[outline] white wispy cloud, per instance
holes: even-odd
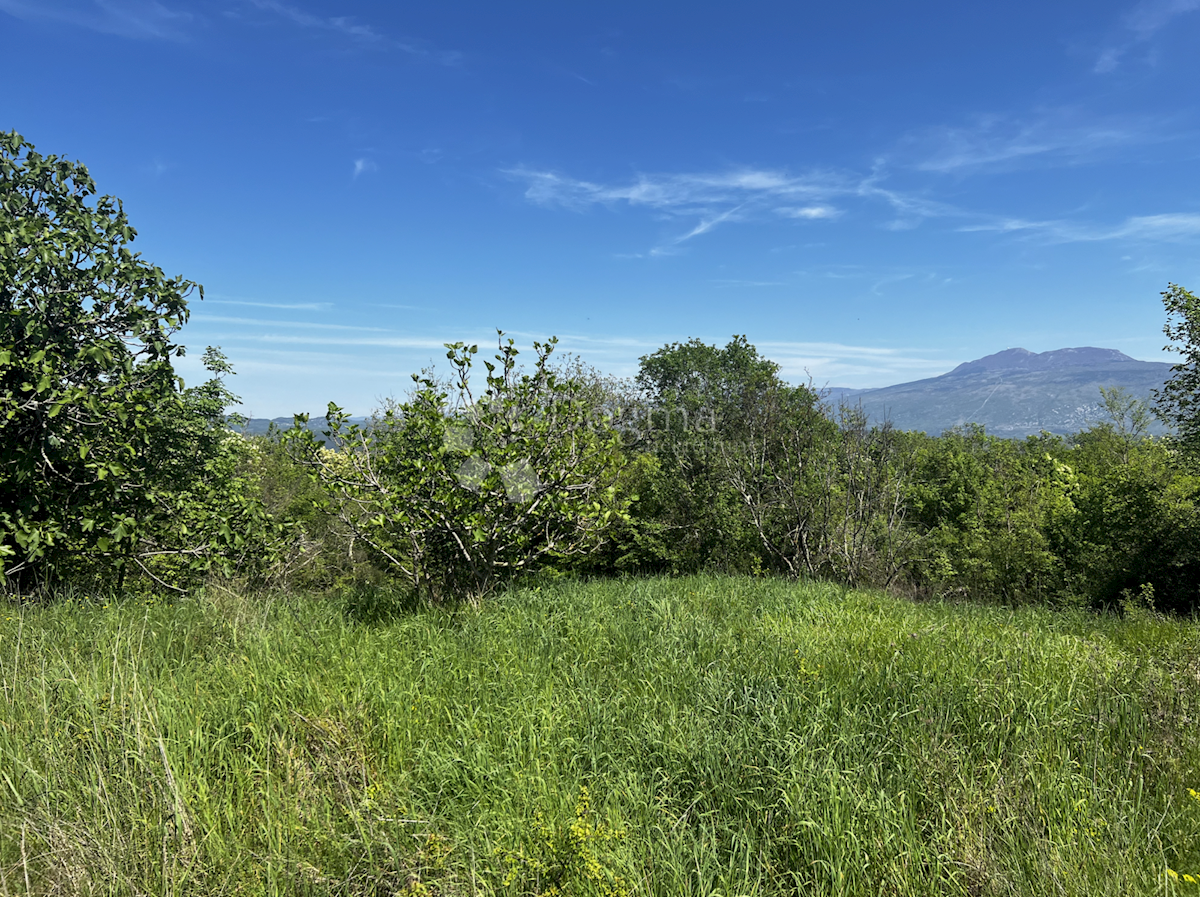
[[[350,17],[321,17],[305,11],[297,7],[275,0],[248,0],[258,9],[274,13],[298,26],[333,31],[361,41],[373,43],[384,41],[384,37],[370,26],[356,23]]]
[[[1126,238],[1160,240],[1176,240],[1200,236],[1200,214],[1186,213],[1171,213],[1165,214],[1131,217],[1111,236],[1104,239]]]
[[[281,333],[248,326],[262,322],[246,322],[246,326],[220,334],[236,369],[244,376],[234,385],[245,392],[247,407],[259,416],[274,416],[298,409],[320,409],[329,398],[361,412],[379,405],[379,389],[404,391],[411,386],[409,375],[432,364],[436,372],[445,364],[445,343],[459,341],[478,345],[483,358],[495,351],[497,340],[494,329],[463,332],[447,326],[420,334],[329,332]],[[793,382],[864,387],[880,386],[945,373],[963,359],[945,359],[932,350],[820,341],[760,340],[748,334],[763,356],[780,365],[782,375]],[[614,376],[632,376],[638,371],[639,359],[666,345],[696,336],[714,345],[724,345],[730,337],[690,333],[586,334],[558,333],[557,358],[577,357]],[[504,334],[516,340],[522,362],[534,340],[546,341],[548,333],[512,330]],[[278,388],[265,389],[262,384],[287,372],[286,402]]]
[[[819,200],[845,194],[854,188],[843,175],[821,172],[797,177],[779,170],[743,168],[721,173],[641,175],[628,184],[606,185],[572,178],[555,172],[519,167],[502,172],[510,177],[527,182],[526,198],[535,203],[579,210],[595,204],[612,205],[623,203],[676,213],[692,214],[720,206],[740,205],[752,200],[772,199],[779,203],[801,199]]]
[[[1144,0],[1129,11],[1123,18],[1123,37],[1103,48],[1098,55],[1093,71],[1098,74],[1107,74],[1116,70],[1125,56],[1136,47],[1149,41],[1175,18],[1184,14],[1200,10],[1200,0]]]
[[[878,167],[868,175],[820,170],[799,176],[779,169],[738,168],[727,172],[686,174],[641,175],[625,184],[605,184],[580,180],[556,172],[520,167],[502,173],[527,184],[525,197],[535,204],[581,211],[595,205],[644,207],[674,219],[693,219],[689,229],[645,252],[623,254],[630,259],[677,254],[680,245],[725,223],[762,220],[764,216],[804,221],[827,221],[843,216],[844,210],[829,203],[835,199],[857,199],[889,205],[896,217],[883,226],[893,229],[907,229],[933,217],[979,217],[952,205],[925,197],[884,187],[886,173]]]
[[[1099,242],[1120,240],[1158,242],[1180,242],[1200,237],[1200,213],[1165,213],[1153,215],[1131,216],[1119,224],[1106,226],[1060,220],[1044,221],[1004,218],[962,226],[959,230],[965,232],[1025,233],[1051,243]]]
[[[1125,24],[1131,30],[1140,35],[1150,36],[1162,29],[1177,16],[1200,9],[1200,0],[1145,0],[1131,10],[1125,17]]]
[[[817,206],[793,207],[779,207],[774,210],[776,214],[788,218],[812,220],[834,218],[841,214],[841,210],[829,206],[819,205]]]
[[[676,234],[645,251],[618,254],[624,258],[652,258],[682,253],[687,242],[729,223],[782,219],[824,222],[842,216],[846,205],[881,206],[891,211],[891,217],[876,222],[889,230],[908,230],[930,219],[957,220],[959,232],[1024,233],[1048,243],[1089,242],[1120,239],[1165,242],[1189,240],[1200,234],[1200,213],[1182,212],[1131,216],[1117,225],[1065,219],[1032,220],[964,208],[915,192],[886,187],[888,173],[882,161],[867,175],[820,171],[799,176],[779,169],[740,168],[718,173],[639,175],[630,182],[609,184],[572,178],[557,172],[521,167],[502,172],[511,178],[525,182],[525,199],[538,205],[581,212],[596,206],[642,208],[682,225]],[[977,167],[991,160],[1014,157],[1025,151],[1010,143],[1007,147],[964,149],[914,167],[937,172]],[[1084,146],[1135,139],[1115,130],[1093,129],[1038,144],[1040,152],[1084,152]]]
[[[837,342],[813,341],[769,341],[756,344],[760,350],[770,350],[788,354],[802,353],[837,356],[843,358],[870,359],[885,359],[894,360],[898,363],[904,363],[905,354],[914,350],[888,347],[856,345]],[[918,359],[914,358],[909,359],[916,363],[928,363],[928,359]]]
[[[285,327],[324,330],[357,331],[380,333],[389,332],[384,328],[336,324],[321,322],[259,319],[195,313],[189,326],[212,323],[231,324],[258,327]]]
[[[1169,140],[1165,122],[1146,116],[1115,116],[1099,117],[1078,109],[1041,109],[1031,116],[981,115],[966,124],[928,128],[906,135],[889,158],[893,163],[923,171],[942,173],[966,173],[985,168],[1010,168],[1034,162],[1078,163],[1118,148]]]
[[[218,304],[268,308],[287,310],[323,311],[331,308],[333,304],[329,302],[288,303],[268,302],[209,296],[205,301],[206,305]]]
[[[779,365],[781,374],[789,379],[803,381],[811,379],[818,388],[828,384],[836,386],[876,387],[938,375],[952,369],[959,361],[929,356],[918,349],[855,345],[831,342],[779,341],[763,341],[755,344],[762,354]]]
[[[184,40],[188,35],[188,29],[198,20],[194,14],[176,9],[155,0],[0,0],[0,11],[27,21],[55,22],[128,38],[156,40]]]
[[[935,352],[909,347],[890,347],[819,341],[758,340],[750,333],[750,340],[763,356],[780,365],[781,375],[794,382],[808,382],[810,378],[818,386],[829,384],[840,386],[875,387],[938,375],[950,370],[964,359],[946,359]],[[583,336],[567,334],[560,336],[559,351],[579,354],[585,361],[594,360],[610,373],[626,376],[637,373],[639,358],[669,344],[696,334],[661,334],[657,336]],[[716,337],[700,335],[703,341],[720,346],[727,342],[730,336]],[[544,339],[544,335],[511,334],[527,342],[533,338]]]
[[[355,336],[315,336],[271,333],[257,334],[246,334],[243,338],[267,343],[332,346],[425,349],[439,349],[444,351],[444,340],[433,338],[390,336],[359,337]]]
[[[783,281],[761,281],[738,279],[727,278],[711,281],[719,287],[779,287],[788,285]]]
[[[397,39],[390,38],[371,25],[358,22],[353,17],[341,16],[326,17],[313,14],[297,6],[276,0],[246,0],[258,10],[271,13],[299,27],[336,34],[363,44],[398,50],[415,59],[446,65],[458,65],[462,60],[462,54],[457,51],[441,50],[411,38]]]
[[[353,173],[353,177],[357,178],[362,174],[368,172],[373,172],[377,170],[377,166],[375,162],[366,158],[359,158],[354,160]]]
[[[759,219],[766,214],[796,220],[826,220],[838,217],[842,211],[822,201],[848,196],[867,196],[886,192],[846,173],[819,171],[798,175],[776,169],[740,168],[724,172],[655,175],[643,174],[624,184],[605,184],[573,178],[557,172],[520,167],[503,171],[506,176],[526,183],[525,197],[535,204],[581,211],[596,205],[640,207],[658,212],[674,219],[693,219],[689,228],[645,253],[631,253],[630,257],[671,255],[682,243],[710,232],[722,224]]]

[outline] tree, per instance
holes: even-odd
[[[770,392],[786,386],[778,377],[778,365],[761,356],[744,336],[734,336],[722,349],[696,339],[668,345],[642,358],[636,380],[645,404],[625,422],[627,450],[652,452],[655,463],[642,467],[633,524],[625,534],[624,565],[647,570],[661,569],[689,573],[705,567],[743,572],[761,569],[761,545],[742,497],[729,475],[728,446],[743,443],[761,409],[761,403]]]
[[[227,444],[222,410],[231,397],[218,378],[229,369],[218,352],[205,359],[217,378],[200,388],[185,391],[171,364],[185,350],[171,340],[188,315],[187,296],[203,289],[181,277],[171,278],[129,249],[136,236],[118,199],[96,195],[95,184],[83,165],[54,156],[42,156],[16,132],[0,133],[0,562],[10,589],[52,582],[79,570],[115,572],[119,581],[127,568],[146,569],[146,559],[166,553],[189,557],[188,564],[205,565],[213,542],[232,544],[238,540],[225,518],[194,522],[194,529],[179,533],[180,496],[193,493],[216,474],[211,464]],[[169,532],[171,547],[155,536]]]
[[[310,468],[332,497],[333,510],[349,530],[400,577],[435,600],[479,599],[519,576],[587,554],[604,542],[609,525],[623,518],[628,502],[617,494],[616,481],[622,465],[618,436],[606,417],[596,418],[587,382],[561,377],[548,364],[556,340],[534,344],[536,362],[530,372],[519,369],[515,344],[502,335],[495,363],[489,362],[481,396],[472,392],[471,371],[478,346],[446,344],[455,380],[447,386],[429,376],[414,375],[415,391],[406,402],[387,407],[366,426],[350,425],[343,411],[331,403],[327,418],[333,451],[319,444],[300,418],[287,436],[297,457]]]
[[[1194,451],[1200,448],[1200,297],[1175,284],[1169,284],[1168,289],[1161,294],[1168,318],[1163,331],[1172,342],[1164,349],[1184,355],[1184,360],[1172,367],[1172,375],[1161,390],[1154,390],[1155,414],[1168,425],[1174,426],[1183,445]]]

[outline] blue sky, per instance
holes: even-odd
[[[445,341],[492,342],[499,327],[525,345],[556,333],[562,347],[610,374],[634,374],[639,356],[690,336],[721,344],[743,332],[795,382],[874,387],[943,373],[959,362],[1011,347],[1107,346],[1147,360],[1163,358],[1161,292],[1169,281],[1200,289],[1200,0],[973,3],[399,3],[314,0],[0,0],[0,50],[7,88],[0,94],[0,130],[17,129],[41,151],[83,160],[103,191],[123,198],[146,259],[207,287],[181,337],[191,350],[180,369],[194,383],[203,346],[220,344],[239,372],[231,384],[255,417],[321,410],[332,399],[358,415],[409,389],[409,374],[443,358]]]

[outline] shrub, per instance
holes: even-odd
[[[367,426],[349,425],[345,413],[331,403],[327,418],[333,450],[322,448],[300,421],[287,435],[296,454],[330,494],[330,507],[355,539],[361,540],[389,569],[436,600],[459,597],[477,600],[518,576],[566,562],[595,548],[605,540],[610,525],[624,516],[628,502],[617,495],[616,480],[622,464],[618,435],[607,418],[595,416],[583,382],[559,376],[548,364],[556,340],[533,344],[537,359],[531,372],[518,369],[515,344],[502,336],[495,364],[488,361],[484,392],[476,398],[471,387],[472,362],[479,347],[447,344],[454,380],[448,387],[427,376],[413,376],[417,387],[407,402],[387,407]]]

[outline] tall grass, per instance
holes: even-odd
[[[477,609],[406,608],[385,594],[366,592],[336,600],[289,596],[257,602],[219,591],[171,604],[76,602],[0,612],[0,889],[10,894],[1081,894],[1200,894],[1184,876],[1200,874],[1200,628],[1144,615],[1125,620],[1076,612],[912,603],[876,594],[752,579],[692,578],[566,584],[512,592]]]

